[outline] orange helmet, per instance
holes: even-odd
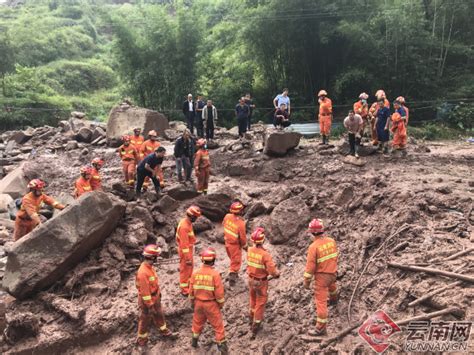
[[[318,93],[318,97],[321,96],[327,96],[328,95],[326,91],[324,90],[320,90]]]
[[[131,139],[129,135],[123,135],[122,137],[122,141],[124,142],[128,142],[126,141],[130,142],[130,138]]]
[[[263,227],[259,227],[252,233],[251,238],[251,240],[256,244],[263,244],[263,243],[265,239],[265,230]]]
[[[146,246],[145,247],[142,254],[145,257],[158,257],[161,253],[161,248],[154,244],[150,244]]]
[[[396,112],[392,114],[391,119],[394,123],[396,123],[400,121],[401,121],[402,117],[401,116],[398,112]]]
[[[206,145],[207,141],[205,139],[202,138],[198,140],[197,139],[196,146],[202,146]]]
[[[386,98],[386,94],[385,94],[384,90],[380,89],[375,93],[375,95],[377,99],[382,98]]]
[[[239,213],[244,209],[244,205],[239,201],[235,201],[237,202],[233,202],[230,207],[230,212],[235,214]]]
[[[39,179],[34,179],[30,181],[27,186],[29,189],[38,190],[42,190],[45,186],[46,185],[45,182]]]
[[[88,166],[83,166],[85,167],[81,167],[80,170],[81,175],[88,175],[92,174],[92,168]]]
[[[214,261],[216,258],[216,251],[214,248],[210,247],[208,248],[203,250],[200,254],[201,259],[203,262],[206,261]]]
[[[200,209],[198,206],[192,205],[186,210],[186,214],[189,216],[201,217],[202,213]]]
[[[400,102],[402,104],[406,103],[405,102],[405,98],[402,96],[400,96],[396,98],[396,101]]]
[[[367,100],[369,96],[367,93],[364,92],[360,94],[359,97],[361,99]]]
[[[157,132],[155,130],[151,130],[148,132],[148,136],[152,136],[156,137],[157,136]]]
[[[324,232],[324,228],[323,221],[320,219],[314,219],[309,223],[308,230],[311,233],[320,233]]]
[[[100,166],[101,167],[103,166],[104,162],[102,159],[95,157],[97,158],[94,158],[91,162],[91,164],[96,164]]]

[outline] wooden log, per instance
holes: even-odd
[[[404,241],[404,242],[398,244],[394,247],[391,249],[390,253],[392,254],[405,248],[409,245],[409,243],[408,241]]]
[[[474,251],[474,247],[471,247],[459,252],[452,255],[442,260],[445,261],[453,260],[459,257],[469,253],[473,251]]]
[[[425,314],[416,316],[402,320],[395,321],[395,323],[399,326],[401,326],[406,325],[412,321],[428,320],[436,317],[444,315],[451,314],[459,318],[464,316],[464,311],[456,307],[450,307],[445,309],[438,311]]]
[[[83,319],[87,310],[83,308],[74,303],[62,298],[52,294],[46,293],[40,293],[39,298],[47,307],[51,308],[60,313],[72,320],[79,321]]]
[[[462,281],[457,281],[442,287],[434,290],[415,300],[409,303],[408,306],[414,306],[426,301],[432,297],[443,292],[444,291],[450,289],[459,285],[462,284]]]
[[[442,270],[426,267],[421,267],[413,265],[407,265],[391,262],[393,263],[388,263],[388,266],[405,270],[419,272],[423,272],[435,275],[443,276],[457,279],[465,281],[470,283],[474,283],[474,277],[466,275],[456,273]]]
[[[283,351],[286,346],[291,340],[294,336],[296,334],[292,333],[289,333],[279,342],[277,344],[272,350],[270,354],[271,355],[278,355]]]

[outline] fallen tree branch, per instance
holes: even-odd
[[[438,311],[417,316],[416,316],[402,320],[395,321],[395,322],[398,326],[402,326],[407,324],[413,321],[427,320],[440,316],[448,314],[451,314],[459,318],[464,316],[464,311],[456,307],[450,307],[445,309]]]
[[[295,335],[294,333],[289,333],[291,334],[288,334],[273,348],[270,354],[271,355],[278,355],[282,351]]]
[[[351,308],[353,300],[354,297],[356,293],[360,282],[362,278],[368,267],[371,263],[375,257],[386,243],[387,243],[393,238],[399,234],[407,229],[408,229],[409,225],[408,224],[404,224],[404,225],[397,229],[397,231],[395,232],[383,241],[371,257],[362,271],[356,284],[352,293],[348,306],[347,316],[350,323],[351,319]]]
[[[447,261],[456,259],[458,257],[462,256],[471,252],[474,251],[474,247],[471,247],[459,252],[452,255],[444,259],[443,260],[443,261]]]
[[[388,263],[388,266],[404,270],[414,271],[419,272],[423,272],[431,274],[443,276],[457,279],[465,281],[470,283],[474,283],[474,277],[447,271],[431,268],[425,267],[421,267],[413,265],[407,265],[391,262],[393,263]]]
[[[394,247],[391,249],[390,253],[394,253],[398,251],[403,249],[409,245],[409,242],[408,241],[404,241],[404,242],[398,244]]]
[[[441,293],[446,290],[462,284],[462,281],[457,281],[442,287],[434,290],[415,300],[409,303],[408,306],[414,306],[419,304],[427,300],[436,295]]]

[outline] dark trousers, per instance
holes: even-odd
[[[186,118],[187,128],[190,130],[191,134],[194,134],[194,128],[195,112],[191,111],[189,111],[185,113]]]
[[[137,169],[137,179],[136,190],[136,194],[140,196],[145,178],[146,177],[148,176],[152,181],[156,191],[158,193],[161,191],[160,186],[160,182],[158,178],[157,177],[153,177],[151,173],[147,170],[141,170]]]
[[[292,124],[291,123],[289,120],[285,121],[284,121],[280,118],[275,117],[274,120],[274,126],[277,127],[277,126],[288,127]]]
[[[211,120],[207,122],[206,129],[206,138],[207,140],[212,139],[214,139],[214,124],[213,120]]]
[[[252,116],[250,115],[247,120],[247,130],[250,130],[251,128],[251,120]]]
[[[182,181],[183,177],[182,176],[182,171],[184,167],[186,181],[187,180],[188,182],[191,178],[192,168],[191,162],[189,157],[188,157],[182,156],[184,157],[178,158],[176,160],[176,169],[179,181]]]
[[[202,117],[200,114],[197,114],[195,120],[196,127],[197,131],[197,134],[199,138],[203,138],[204,136],[204,127]]]
[[[243,137],[247,130],[248,118],[246,117],[242,117],[244,118],[239,118],[237,119],[239,136],[242,137]]]
[[[353,155],[358,152],[361,139],[357,137],[356,139],[356,134],[352,133],[348,133],[349,142],[350,148],[350,152],[349,154]]]

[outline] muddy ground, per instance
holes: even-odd
[[[444,277],[389,268],[388,261],[426,266],[473,275],[474,253],[447,262],[442,259],[473,245],[474,145],[458,142],[412,144],[406,158],[376,154],[363,158],[367,164],[361,167],[345,164],[337,149],[320,150],[315,139],[303,139],[299,148],[284,158],[269,158],[248,148],[232,152],[227,150],[230,140],[220,140],[221,147],[212,151],[213,171],[209,193],[223,192],[239,197],[253,209],[248,224],[250,230],[259,225],[269,226],[271,212],[280,202],[297,197],[301,204],[288,218],[289,225],[300,218],[318,217],[326,221],[330,235],[335,238],[340,249],[338,281],[340,300],[337,306],[330,306],[329,337],[379,309],[384,309],[395,321],[455,305],[465,312],[461,319],[474,321],[473,288],[468,282],[451,288],[418,306],[410,307],[408,303],[428,292],[455,281]],[[139,203],[129,202],[125,217],[104,244],[48,291],[87,311],[83,320],[74,321],[48,308],[37,297],[21,302],[8,298],[7,319],[17,318],[25,325],[3,342],[2,351],[8,354],[71,353],[96,354],[138,352],[134,344],[137,327],[137,295],[133,278],[140,262],[140,250],[145,243],[155,242],[158,235],[165,236],[172,260],[177,257],[174,240],[174,229],[185,208],[194,200],[180,201],[175,210],[162,215],[155,207],[157,203],[153,193]],[[302,283],[306,251],[310,242],[303,231],[280,245],[265,244],[279,264],[282,278],[271,281],[264,328],[255,341],[250,339],[248,320],[248,297],[244,264],[238,283],[232,288],[226,284],[225,324],[230,352],[236,354],[301,353],[310,352],[369,353],[370,349],[355,331],[322,349],[318,348],[321,339],[305,334],[316,323],[312,291],[304,290]],[[177,262],[157,265],[168,326],[179,335],[177,341],[163,341],[154,330],[147,351],[151,354],[211,353],[216,351],[213,342],[213,333],[208,326],[200,338],[200,347],[196,352],[190,345],[192,315],[188,301],[179,296]],[[70,193],[79,167],[96,155],[107,159],[103,171],[105,190],[112,191],[112,184],[120,182],[120,163],[112,148],[91,148],[89,153],[40,150],[28,162],[28,167],[49,182],[48,192],[55,197],[64,192]],[[222,242],[222,229],[219,224],[206,219],[199,227],[197,250],[210,245],[218,250],[217,267],[225,278],[229,264]],[[392,337],[388,353],[400,353],[407,333]],[[165,173],[169,186],[175,179],[172,161],[170,157]],[[383,242],[382,247],[363,275],[362,270]],[[387,242],[389,236],[405,224],[405,230]],[[360,281],[349,311],[349,300],[360,277]],[[448,315],[441,318],[448,321],[459,319]],[[38,335],[29,336],[33,327]],[[195,267],[201,263],[195,255]],[[308,209],[310,216],[300,214]]]

